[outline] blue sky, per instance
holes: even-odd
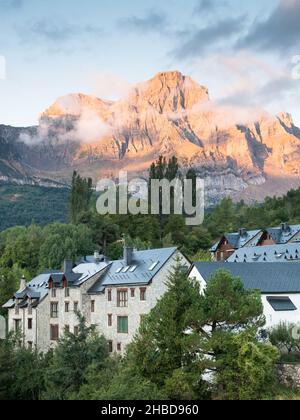
[[[300,124],[300,108],[299,104],[300,81],[292,78],[292,57],[300,54],[300,0],[265,0],[261,1],[235,0],[95,0],[0,0],[0,54],[6,58],[6,80],[0,80],[0,123],[22,126],[37,123],[39,114],[60,96],[73,92],[81,92],[114,99],[125,93],[128,85],[148,79],[157,72],[176,69],[190,75],[199,82],[208,86],[212,99],[221,103],[239,107],[262,106],[271,112],[290,111]]]

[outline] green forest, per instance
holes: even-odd
[[[273,368],[279,357],[278,348],[290,342],[288,327],[271,333],[272,345],[266,337],[258,339],[258,331],[264,327],[261,298],[257,293],[244,290],[240,279],[233,278],[226,272],[218,272],[210,283],[204,295],[200,295],[198,287],[177,267],[168,280],[168,292],[145,319],[136,338],[123,358],[108,356],[107,341],[86,325],[83,317],[78,314],[80,324],[79,335],[66,333],[55,350],[44,355],[16,346],[19,337],[13,336],[0,344],[0,399],[171,399],[240,399],[275,398],[278,392],[284,398],[286,390],[278,389]],[[278,225],[282,222],[300,223],[300,190],[291,191],[282,198],[267,198],[264,203],[249,205],[225,199],[206,213],[203,226],[187,227],[183,216],[144,215],[134,216],[129,215],[101,216],[96,212],[96,199],[91,180],[74,173],[70,191],[25,187],[2,186],[0,249],[0,304],[5,303],[17,289],[23,274],[28,280],[47,269],[59,269],[65,258],[76,260],[80,256],[92,254],[96,250],[102,251],[111,259],[118,259],[122,254],[124,240],[138,249],[178,246],[190,260],[210,260],[209,247],[225,232],[241,228],[254,229]],[[175,158],[167,161],[161,157],[150,169],[149,178],[180,176],[180,169]],[[210,383],[203,379],[209,371],[215,379]],[[195,175],[191,170],[188,174],[192,179]],[[293,343],[295,348],[300,348],[300,343]],[[14,213],[15,204],[20,213]],[[6,311],[1,309],[1,315],[6,315]]]
[[[0,184],[0,231],[4,230],[17,225],[27,226],[34,222],[40,225],[46,225],[54,221],[58,221],[64,223],[68,222],[68,205],[70,190],[65,188],[54,188],[34,186],[24,185]]]

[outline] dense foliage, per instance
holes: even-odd
[[[69,215],[68,206],[70,191],[69,189],[32,186],[25,185],[21,186],[4,184],[0,186],[0,231],[18,225],[29,226],[33,221],[39,225],[46,225],[55,221],[59,222],[66,223]]]
[[[240,279],[231,277],[226,271],[219,271],[210,280],[207,289],[201,292],[199,283],[188,279],[179,264],[167,280],[168,289],[166,293],[158,302],[156,306],[143,321],[139,331],[124,357],[114,355],[109,357],[107,341],[91,327],[86,327],[84,318],[78,313],[79,330],[77,335],[66,332],[55,349],[44,355],[16,346],[19,338],[13,337],[0,344],[0,399],[14,399],[25,400],[30,399],[137,400],[165,399],[176,400],[222,399],[226,400],[261,399],[272,396],[276,389],[276,381],[273,375],[273,367],[278,355],[276,348],[258,338],[258,330],[264,323],[261,300],[257,293],[244,290]]]

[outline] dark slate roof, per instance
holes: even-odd
[[[227,262],[245,263],[262,262],[260,263],[269,262],[293,262],[297,261],[300,262],[300,243],[292,243],[288,244],[272,245],[266,246],[250,247],[246,247],[236,250],[227,260]]]
[[[249,244],[256,246],[261,236],[259,233],[263,233],[263,231],[261,230],[250,230],[252,231],[245,231],[244,235],[239,232],[229,233],[227,233],[224,235],[227,240],[232,247],[233,249],[237,249]],[[222,238],[211,248],[211,252],[215,252],[223,238]]]
[[[34,307],[48,295],[49,291],[49,282],[51,278],[54,283],[55,287],[60,287],[64,278],[66,278],[70,287],[77,287],[96,274],[97,270],[95,269],[93,273],[85,272],[83,268],[82,273],[78,272],[74,272],[64,273],[60,270],[48,270],[41,274],[36,277],[26,284],[26,288],[15,293],[13,299],[9,300],[3,307],[8,308],[12,308],[15,303],[15,299],[24,299],[24,302],[21,302],[21,307],[25,307],[27,304],[26,299],[29,298],[33,299],[33,303],[32,306]],[[104,268],[104,263],[99,263],[96,267],[100,271]]]
[[[246,264],[228,263],[217,263],[195,262],[194,265],[207,283],[214,272],[220,269],[223,269],[230,272],[233,276],[241,278],[246,289],[252,290],[255,289],[260,290],[263,294],[274,293],[274,294],[281,293],[300,293],[300,264],[296,263],[292,263],[288,264],[284,263],[267,263],[263,264],[259,263]]]
[[[278,312],[285,311],[294,311],[298,309],[296,307],[290,299],[289,297],[277,297],[271,296],[273,297],[267,297],[267,300],[274,310]]]
[[[285,229],[281,226],[267,229],[267,231],[272,237],[274,241],[278,244],[285,244],[293,240],[293,238],[296,234],[300,232],[300,225],[286,225]]]
[[[101,277],[89,291],[89,293],[100,293],[104,291],[106,287],[128,285],[146,285],[150,283],[155,276],[178,249],[174,247],[172,248],[168,248],[140,251],[133,251],[133,259],[129,269],[126,273],[119,272],[119,270],[125,268],[124,260],[112,261]],[[150,268],[157,261],[157,265],[151,271]]]

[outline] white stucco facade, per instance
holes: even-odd
[[[264,311],[264,315],[266,319],[266,324],[264,328],[269,329],[276,326],[281,323],[300,324],[300,293],[285,293],[275,294],[269,293],[267,294],[263,294],[261,295],[263,306]],[[279,296],[282,297],[289,298],[296,308],[296,310],[288,311],[275,311],[267,299],[273,297],[278,298]],[[199,282],[201,291],[205,290],[207,284],[205,280],[202,276],[198,269],[194,266],[191,271],[189,276],[191,279],[195,279]]]

